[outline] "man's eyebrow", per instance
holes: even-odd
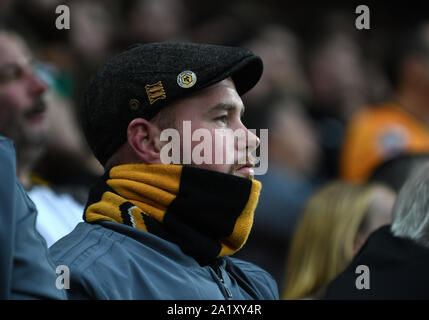
[[[8,62],[0,65],[0,69],[4,69],[18,67],[21,65],[15,62]]]
[[[237,108],[237,106],[232,104],[224,103],[219,103],[209,110],[210,114],[211,113],[221,110],[225,110],[227,111],[236,110]],[[240,113],[240,116],[243,116],[245,109],[245,107],[243,106]]]
[[[28,60],[25,62],[17,61],[7,62],[0,65],[0,69],[14,68],[19,67],[24,68],[28,66],[31,66],[32,64],[35,60]]]

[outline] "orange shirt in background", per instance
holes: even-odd
[[[425,125],[421,120],[404,110],[394,103],[385,103],[376,106],[363,109],[357,112],[352,118],[348,126],[344,139],[340,157],[340,172],[341,178],[350,182],[361,182],[369,178],[373,170],[383,162],[399,154],[406,153],[425,153],[429,152],[429,126]]]

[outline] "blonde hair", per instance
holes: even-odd
[[[353,255],[355,236],[365,223],[365,219],[372,200],[375,189],[380,187],[375,185],[353,185],[337,181],[328,184],[311,197],[300,219],[291,244],[287,266],[286,288],[281,298],[286,299],[298,299],[321,294],[329,283],[351,262]]]

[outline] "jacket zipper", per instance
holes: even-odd
[[[221,282],[229,298],[232,298],[232,294],[228,287],[225,283],[224,279],[223,278],[221,269],[219,267],[218,272],[219,270],[218,274]]]

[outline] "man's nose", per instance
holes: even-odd
[[[34,71],[30,71],[27,76],[28,80],[28,84],[30,93],[34,96],[39,96],[41,95],[47,90],[48,86],[45,81],[43,81]]]
[[[252,152],[258,148],[260,143],[260,139],[253,132],[246,128],[247,134],[247,148],[249,153]]]
[[[258,148],[260,143],[260,140],[251,130],[247,129],[245,125],[241,123],[240,128],[238,129],[244,130],[245,134],[244,138],[242,135],[238,135],[241,137],[236,140],[236,148],[239,149],[246,149],[247,153],[251,153],[252,152]],[[242,140],[240,139],[245,138]]]

